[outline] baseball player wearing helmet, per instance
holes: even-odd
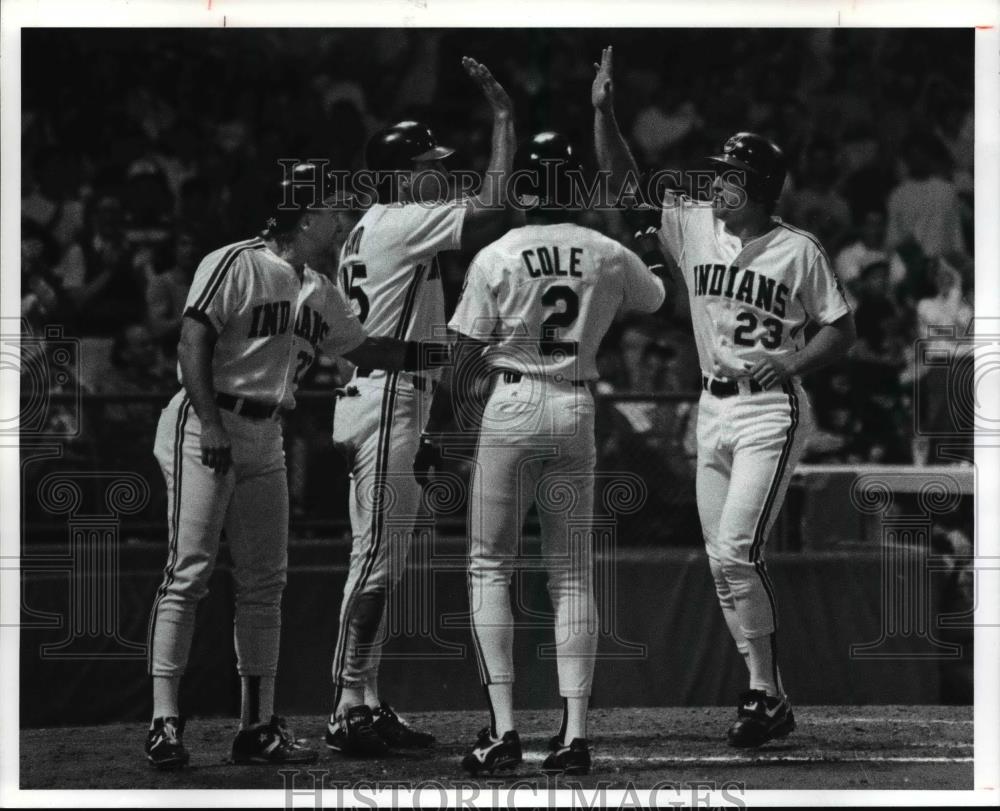
[[[241,724],[231,751],[237,763],[303,763],[315,761],[317,752],[299,745],[273,707],[280,631],[280,601],[287,577],[288,493],[279,413],[293,407],[296,384],[319,352],[341,355],[361,364],[398,369],[417,360],[420,350],[401,341],[369,338],[337,286],[310,268],[339,246],[358,217],[341,206],[306,204],[298,197],[320,178],[314,166],[302,163],[277,187],[277,204],[262,236],[223,247],[207,255],[197,269],[186,305],[178,350],[180,391],[161,413],[153,450],[167,480],[169,547],[163,582],[156,594],[149,627],[149,670],[153,684],[153,720],[144,746],[149,763],[160,768],[179,768],[190,760],[183,742],[184,721],[178,703],[180,681],[188,660],[198,601],[205,595],[223,531],[230,546],[235,587],[235,646],[242,687]]]
[[[471,773],[513,768],[523,759],[513,715],[513,622],[509,592],[524,520],[533,503],[538,506],[550,596],[554,607],[558,681],[564,709],[561,731],[550,741],[550,753],[542,767],[548,773],[586,774],[591,766],[586,722],[598,634],[592,577],[592,521],[595,461],[594,402],[588,383],[598,377],[595,357],[600,343],[615,318],[626,312],[654,312],[664,302],[664,284],[631,249],[575,222],[578,211],[571,206],[569,171],[577,167],[570,143],[560,134],[548,132],[535,135],[518,153],[517,175],[527,179],[524,197],[537,198],[537,207],[528,210],[528,225],[513,230],[478,253],[469,269],[463,293],[449,327],[458,334],[454,367],[437,391],[415,468],[421,475],[439,462],[441,433],[455,410],[462,412],[473,395],[467,388],[482,375],[492,384],[482,417],[473,471],[469,518],[469,594],[473,636],[481,679],[489,702],[490,721],[461,763]]]
[[[726,623],[749,670],[749,689],[739,697],[737,718],[727,734],[731,746],[753,747],[790,733],[796,724],[778,669],[775,595],[763,558],[764,546],[813,423],[810,405],[798,378],[843,356],[855,340],[854,318],[825,252],[814,236],[780,221],[772,215],[786,175],[783,152],[768,139],[744,131],[727,139],[722,153],[709,159],[717,170],[710,203],[700,203],[668,192],[661,205],[659,231],[660,243],[676,265],[688,289],[695,339],[704,378],[698,418],[697,501],[710,567]],[[618,183],[629,174],[638,178],[637,167],[616,123],[613,106],[612,49],[605,49],[592,88],[598,161]],[[807,344],[803,333],[811,321],[819,329]]]
[[[350,756],[379,756],[392,747],[425,747],[433,744],[433,737],[405,723],[379,695],[377,682],[382,643],[386,637],[385,600],[403,572],[420,503],[420,489],[413,475],[412,463],[438,373],[403,374],[377,371],[361,363],[335,412],[333,440],[348,460],[351,472],[349,501],[353,543],[332,667],[335,696],[325,736],[327,747]],[[399,122],[374,135],[366,147],[367,168],[376,174],[377,203],[367,211],[351,233],[341,252],[340,281],[369,333],[418,340],[431,338],[446,325],[438,252],[459,249],[476,249],[501,235],[514,219],[506,204],[507,182],[515,149],[512,106],[508,96],[486,67],[466,57],[462,66],[479,87],[493,110],[492,156],[478,198],[449,201],[449,176],[442,161],[454,151],[437,143],[430,129],[416,121]]]

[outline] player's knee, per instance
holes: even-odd
[[[207,594],[209,581],[214,567],[212,558],[201,554],[179,555],[172,571],[172,575],[166,587],[166,592],[169,597],[175,600],[198,602]]]
[[[725,555],[719,558],[719,568],[723,578],[728,585],[732,588],[747,579],[754,569],[753,564],[748,558],[735,555]]]
[[[514,559],[509,556],[489,556],[485,557],[474,557],[470,559],[468,571],[469,575],[474,578],[490,579],[505,578],[509,581],[514,569]]]
[[[237,605],[263,605],[267,606],[280,604],[287,580],[287,573],[283,570],[252,577],[234,577],[235,601]]]

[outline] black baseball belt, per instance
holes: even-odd
[[[719,398],[724,398],[736,395],[740,391],[738,383],[734,380],[724,381],[710,378],[706,375],[702,375],[702,386],[704,390]],[[758,393],[766,390],[755,380],[748,377],[750,393]]]
[[[500,374],[504,383],[515,384],[520,382],[525,375],[517,371],[502,369],[495,370]],[[556,380],[554,377],[546,376],[542,379],[551,380],[554,382],[563,382],[576,387],[587,387],[587,381],[570,381]]]
[[[221,392],[216,394],[215,402],[220,407],[238,415],[254,419],[270,419],[278,413],[280,406],[267,403],[247,398],[237,397],[233,395]]]

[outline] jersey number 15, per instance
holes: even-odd
[[[356,281],[367,279],[367,270],[365,265],[361,263],[353,263],[342,268],[342,274],[343,288],[346,295],[358,305],[358,319],[363,325],[368,315],[370,307],[368,298]]]

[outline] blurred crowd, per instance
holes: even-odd
[[[922,368],[913,346],[933,326],[964,333],[973,313],[973,46],[971,30],[481,30],[37,30],[24,31],[22,49],[22,315],[34,335],[51,323],[106,349],[108,365],[83,383],[99,391],[137,392],[172,388],[176,344],[185,295],[198,261],[209,250],[256,233],[263,223],[265,181],[275,176],[278,158],[327,158],[337,168],[360,168],[366,137],[388,121],[415,116],[430,123],[441,141],[456,147],[455,165],[483,169],[489,152],[489,111],[458,66],[463,53],[489,64],[515,100],[520,134],[549,127],[568,132],[590,161],[592,60],[609,41],[616,46],[617,106],[623,127],[643,167],[695,170],[733,131],[751,129],[774,138],[788,154],[790,171],[778,214],[822,240],[855,306],[860,341],[850,361],[812,381],[821,430],[809,454],[813,460],[853,462],[935,462],[913,430],[913,392],[926,399],[920,414],[944,426],[949,380]],[[602,393],[697,392],[700,379],[684,300],[676,300],[651,319],[627,322],[612,332],[601,351]],[[668,467],[666,448],[691,463],[694,405],[634,400],[609,404],[600,437],[606,463]],[[106,428],[124,439],[142,431],[135,404],[109,410]],[[611,212],[590,212],[585,223],[627,241],[622,222]],[[448,264],[453,298],[469,257],[454,256]]]

